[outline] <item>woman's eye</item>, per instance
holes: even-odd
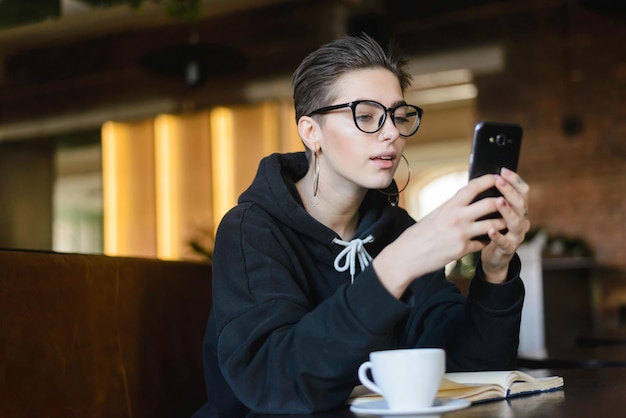
[[[405,124],[409,123],[409,122],[408,118],[400,116],[395,116],[394,119],[394,123],[397,125]]]
[[[360,115],[356,115],[356,117],[359,121],[366,122],[371,121],[373,118],[373,116],[369,114],[358,114]]]

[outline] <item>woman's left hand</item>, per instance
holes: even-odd
[[[482,267],[487,281],[496,283],[500,283],[506,280],[509,263],[517,250],[522,243],[530,227],[530,222],[528,216],[528,203],[529,187],[518,174],[503,167],[496,181],[496,186],[502,195],[497,202],[497,208],[507,225],[508,230],[504,235],[494,228],[487,233],[491,241],[481,250]]]

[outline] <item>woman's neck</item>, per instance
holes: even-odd
[[[320,185],[315,199],[313,199],[313,173],[310,169],[305,176],[295,184],[299,193],[305,209],[312,217],[337,233],[342,240],[350,241],[353,237],[359,222],[359,207],[366,193],[365,189],[359,190],[354,193],[342,193],[330,185]]]

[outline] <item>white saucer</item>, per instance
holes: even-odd
[[[370,414],[390,416],[391,415],[435,415],[453,411],[465,408],[471,405],[471,402],[461,399],[439,399],[438,397],[432,407],[406,410],[390,410],[385,400],[374,400],[351,405],[349,409],[353,412],[363,414]]]

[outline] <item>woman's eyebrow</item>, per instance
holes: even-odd
[[[401,100],[394,102],[391,107],[394,107],[402,105],[406,105],[408,103],[404,100]]]

